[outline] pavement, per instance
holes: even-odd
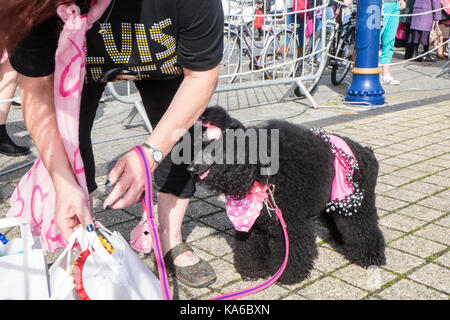
[[[210,105],[219,103],[229,109],[232,115],[242,120],[278,117],[289,117],[288,121],[308,126],[323,127],[328,132],[348,136],[364,145],[372,146],[381,167],[376,192],[379,223],[386,240],[387,265],[377,268],[364,269],[351,263],[343,257],[338,248],[329,238],[328,231],[319,221],[315,224],[319,254],[309,279],[294,285],[275,284],[263,291],[243,299],[286,299],[290,300],[331,299],[405,300],[409,299],[446,300],[450,299],[450,212],[450,79],[443,77],[435,78],[431,77],[445,61],[432,63],[411,63],[392,66],[392,75],[401,81],[400,86],[385,86],[387,105],[372,109],[343,106],[341,97],[351,80],[350,74],[340,86],[334,87],[329,81],[329,69],[325,72],[314,98],[320,107],[313,110],[307,100],[291,100],[280,102],[286,86],[274,86],[215,94]],[[203,299],[248,287],[258,282],[244,282],[233,266],[233,228],[224,211],[224,195],[212,194],[199,187],[190,204],[183,223],[183,239],[191,245],[199,256],[211,263],[218,276],[217,282],[206,288],[197,289],[189,288],[171,277],[171,283],[175,299]],[[128,241],[130,232],[142,217],[140,204],[121,210],[104,210],[101,205],[109,192],[104,185],[109,171],[117,159],[135,145],[143,142],[143,137],[128,137],[146,132],[138,115],[128,127],[122,124],[132,107],[114,100],[106,93],[106,101],[100,105],[93,131],[94,150],[97,170],[96,177],[99,188],[94,194],[94,210],[96,219],[112,230],[118,230]],[[20,178],[25,174],[26,168],[5,174],[9,170],[33,160],[37,154],[23,122],[20,107],[12,107],[7,128],[15,140],[32,147],[33,155],[13,158],[0,155],[0,217],[7,213],[9,205],[8,200]],[[139,254],[153,271],[155,267],[150,255]],[[17,236],[17,230],[1,230],[9,238]],[[46,255],[49,265],[55,260],[59,252]],[[400,61],[401,50],[397,49],[393,62]],[[123,138],[113,142],[104,139]]]

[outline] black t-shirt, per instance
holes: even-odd
[[[196,71],[208,70],[218,65],[222,57],[223,41],[223,28],[224,20],[221,0],[113,0],[102,16],[89,31],[86,37],[86,78],[88,82],[98,81],[104,72],[116,68],[124,68],[138,73],[138,80],[172,78],[182,74],[182,67]],[[57,41],[57,29],[58,19],[52,18],[34,29],[29,36],[20,43],[10,58],[12,66],[20,73],[29,76],[42,76],[54,72],[54,59]]]

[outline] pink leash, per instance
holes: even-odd
[[[152,187],[151,171],[148,165],[149,162],[145,152],[141,146],[136,146],[132,149],[138,154],[143,172],[145,173],[145,192],[142,198],[142,206],[147,210],[147,219],[150,231],[152,235],[152,241],[159,273],[160,284],[164,300],[172,300],[172,297],[161,247],[157,224],[153,210]],[[268,203],[276,215],[283,229],[285,241],[285,257],[281,266],[275,274],[269,279],[262,283],[246,289],[225,294],[208,299],[210,300],[228,300],[240,298],[263,290],[275,283],[285,270],[288,261],[289,253],[289,240],[287,230],[287,226],[283,217],[280,209],[269,200]]]

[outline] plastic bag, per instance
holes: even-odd
[[[100,240],[96,232],[88,232],[82,228],[77,228],[72,235],[68,245],[50,269],[51,299],[117,300],[160,300],[162,297],[158,279],[133,251],[123,237],[117,232],[112,232],[97,223],[102,235],[110,245],[112,249],[108,251]],[[80,248],[74,247],[77,241]]]
[[[20,218],[5,218],[0,220],[0,228],[20,227],[21,237],[12,239],[4,245],[0,243],[0,300],[43,300],[49,298],[49,288],[47,264],[44,252],[39,237],[33,237],[31,231],[29,223]]]

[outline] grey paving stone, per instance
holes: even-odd
[[[405,189],[409,191],[414,191],[419,192],[426,195],[430,195],[443,190],[443,187],[428,183],[421,181],[415,181],[413,182],[402,186],[402,189]]]
[[[378,181],[384,183],[388,185],[395,186],[399,186],[411,182],[411,179],[408,177],[404,177],[396,175],[391,174],[387,174],[379,177]]]
[[[428,173],[423,171],[417,170],[413,170],[408,167],[407,168],[403,168],[393,172],[392,174],[395,175],[407,178],[411,180],[413,180],[425,177]]]
[[[448,187],[449,185],[449,181],[448,177],[445,177],[438,174],[434,175],[428,176],[427,177],[422,179],[421,181],[428,183],[430,183],[443,187]]]
[[[422,259],[399,251],[391,248],[386,248],[386,265],[382,267],[397,273],[403,274],[411,270],[419,265],[425,261]]]
[[[443,250],[447,249],[447,246],[422,238],[413,235],[409,235],[402,238],[389,244],[390,247],[398,249],[420,257],[425,258]]]
[[[310,283],[314,282],[317,278],[321,277],[325,274],[324,273],[314,268],[310,272],[308,278],[307,278],[303,281],[299,283],[291,284],[279,284],[284,288],[285,288],[290,291],[297,291],[298,289],[307,285]]]
[[[448,267],[450,267],[450,252],[448,252],[446,253],[434,261]]]
[[[308,300],[307,298],[302,296],[298,294],[289,294],[289,295],[283,298],[282,300]]]
[[[400,188],[395,188],[390,190],[387,194],[390,197],[401,200],[407,202],[415,202],[426,197],[426,194],[419,192],[406,189],[402,188],[404,187],[398,187]]]
[[[443,218],[435,222],[437,224],[441,226],[443,226],[450,229],[450,215],[448,215]]]
[[[386,242],[388,242],[401,236],[405,235],[405,233],[400,231],[391,229],[382,225],[379,226],[381,230],[382,231]]]
[[[416,235],[429,239],[448,245],[450,245],[450,234],[449,229],[435,224],[431,224],[419,230],[414,233]]]
[[[349,262],[343,257],[343,255],[327,248],[321,246],[317,248],[319,253],[313,267],[318,270],[326,273],[331,271]]]
[[[230,229],[234,228],[233,227],[225,211],[223,210],[221,211],[204,217],[200,217],[199,220],[219,230],[224,231]]]
[[[380,289],[382,285],[398,277],[393,274],[378,267],[373,266],[367,269],[362,268],[353,264],[337,271],[333,275],[355,286],[368,291],[372,291]]]
[[[191,202],[187,210],[186,215],[187,215],[192,218],[198,218],[217,212],[221,210],[221,208],[219,208],[211,204],[205,202],[205,201],[199,200],[201,201]]]
[[[443,213],[440,211],[418,205],[411,205],[397,212],[396,213],[403,216],[407,216],[410,217],[424,221],[431,221],[440,217]]]
[[[417,162],[419,160],[408,158],[395,157],[391,157],[382,161],[385,164],[392,165],[398,167],[403,167],[408,166],[412,164]]]
[[[305,288],[297,292],[308,299],[319,300],[351,300],[360,299],[364,297],[367,293],[360,289],[332,277],[326,277],[320,280]]]
[[[410,275],[408,277],[419,282],[429,286],[433,288],[444,292],[450,295],[450,270],[432,263],[427,265],[414,272]]]
[[[448,170],[443,170],[438,172],[437,174],[440,176],[447,177],[445,178],[450,178],[450,169],[446,169]],[[447,188],[449,185],[449,183],[447,179]]]
[[[408,205],[408,203],[404,201],[384,196],[377,196],[376,199],[376,204],[377,208],[383,209],[387,211],[392,211]]]
[[[194,221],[191,221],[183,223],[182,234],[183,239],[188,242],[192,242],[208,236],[218,232],[218,231],[210,226],[204,224],[200,222]]]
[[[384,290],[378,294],[381,298],[389,300],[445,300],[449,298],[446,295],[432,289],[430,289],[425,286],[406,279],[402,279],[390,287]]]
[[[122,210],[103,210],[103,211],[95,213],[94,217],[106,227],[117,224],[129,221],[134,220],[136,221],[136,225],[138,221],[139,222],[134,216]]]
[[[222,256],[231,252],[232,252],[234,245],[234,239],[229,235],[222,233],[214,234],[207,238],[198,240],[192,242],[193,245],[211,254],[218,256]]]
[[[426,223],[423,221],[412,218],[405,216],[403,216],[399,214],[393,213],[394,214],[387,215],[380,218],[379,223],[384,226],[396,229],[404,232],[408,232]]]
[[[276,300],[280,298],[289,294],[289,291],[276,284],[274,284],[266,289],[257,293],[244,297],[237,299],[240,300]],[[240,290],[244,290],[248,288],[262,283],[264,279],[257,281],[242,281],[240,280],[228,286],[221,288],[220,291],[223,294]]]
[[[211,285],[211,288],[217,289],[222,287],[228,283],[237,281],[242,282],[242,278],[235,269],[233,264],[228,262],[221,259],[217,259],[213,261],[212,260],[211,265],[215,270],[217,277],[217,279],[215,283]]]

